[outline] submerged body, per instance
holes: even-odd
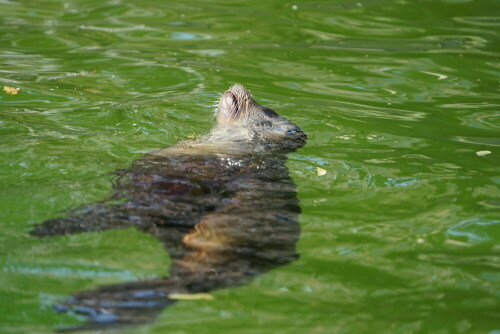
[[[171,294],[208,292],[215,289],[245,284],[256,276],[273,268],[293,261],[297,256],[295,245],[300,233],[298,222],[299,208],[294,184],[285,165],[287,153],[305,144],[306,136],[298,127],[269,109],[258,105],[241,85],[235,85],[221,96],[217,114],[217,125],[207,134],[194,141],[183,142],[171,147],[151,153],[134,162],[130,168],[118,171],[118,176],[109,199],[72,212],[68,216],[49,220],[36,227],[31,234],[40,237],[123,228],[133,226],[158,238],[172,259],[168,277],[106,286],[93,290],[77,293],[56,307],[62,311],[70,309],[89,316],[90,325],[99,327],[105,324],[143,323],[151,320],[165,307],[175,302]]]

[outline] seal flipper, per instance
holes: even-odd
[[[69,332],[95,328],[100,330],[109,329],[126,325],[139,325],[154,320],[161,311],[166,307],[174,304],[177,300],[169,299],[167,291],[180,291],[174,282],[166,278],[155,279],[104,286],[93,290],[82,291],[72,296],[59,304],[54,305],[55,311],[61,313],[70,311],[79,314],[85,315],[88,319],[87,323],[73,327],[65,327],[58,332]]]
[[[111,229],[121,229],[133,226],[140,226],[145,224],[138,216],[116,215],[116,208],[110,205],[100,204],[95,204],[88,207],[72,212],[67,216],[49,219],[38,225],[29,233],[33,236],[42,237],[64,235],[89,232],[101,231]]]

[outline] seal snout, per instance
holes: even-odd
[[[218,123],[232,122],[239,118],[239,105],[237,99],[233,93],[228,90],[221,97],[219,101],[217,114],[216,118],[217,118]]]
[[[250,94],[243,86],[239,84],[235,84],[228,89],[221,97],[218,105],[217,116],[216,116],[218,123],[230,123],[242,118],[250,103],[253,100]]]

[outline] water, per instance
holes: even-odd
[[[244,287],[213,292],[214,300],[183,301],[164,311],[154,323],[122,332],[131,333],[441,333],[495,333],[500,330],[500,260],[500,131],[499,100],[500,5],[494,0],[389,1],[245,2],[76,1],[64,2],[49,0],[42,2],[0,1],[0,84],[21,88],[19,95],[0,94],[0,207],[2,228],[0,235],[0,333],[51,333],[53,329],[83,322],[79,316],[54,314],[51,305],[77,291],[125,281],[162,277],[170,262],[157,239],[130,229],[39,240],[27,235],[34,225],[67,209],[109,197],[112,171],[125,167],[146,153],[207,132],[213,124],[213,105],[220,93],[236,81],[247,86],[261,103],[278,111],[308,132],[308,145],[290,156],[287,164],[301,200],[299,260],[262,276]],[[317,166],[327,171],[318,177]]]

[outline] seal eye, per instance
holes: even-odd
[[[258,123],[257,126],[263,128],[271,128],[272,126],[272,122],[268,121],[262,121]]]
[[[231,92],[227,91],[221,96],[219,101],[218,110],[216,118],[219,123],[232,122],[240,117],[240,109],[236,97]]]
[[[276,118],[278,115],[275,111],[266,107],[261,107],[264,109],[262,109],[266,116],[270,118]]]

